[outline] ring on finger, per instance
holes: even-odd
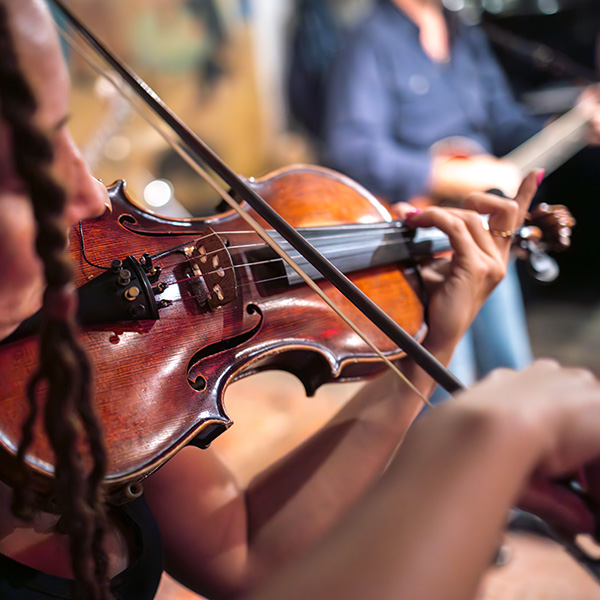
[[[504,230],[490,229],[490,231],[491,235],[495,237],[506,238],[512,238],[514,235],[516,231],[515,229],[508,230]]]

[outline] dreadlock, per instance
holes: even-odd
[[[55,497],[69,541],[76,596],[92,600],[106,600],[110,597],[107,574],[107,559],[102,544],[106,520],[102,483],[106,473],[107,458],[102,429],[92,402],[90,363],[77,339],[74,326],[76,298],[72,282],[72,267],[66,254],[67,238],[63,214],[66,203],[65,191],[51,178],[50,169],[53,158],[52,146],[47,138],[33,123],[37,105],[34,95],[20,69],[10,29],[6,0],[0,0],[0,113],[11,130],[15,168],[29,193],[38,227],[36,249],[42,261],[47,286],[44,297],[43,320],[39,345],[39,366],[28,386],[27,396],[31,412],[23,426],[21,443],[17,454],[21,467],[20,483],[15,486],[12,510],[20,518],[31,518],[34,498],[25,461],[26,452],[33,439],[33,425],[37,417],[38,398],[44,397],[44,425],[55,456]]]

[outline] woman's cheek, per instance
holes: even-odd
[[[2,275],[0,279],[0,337],[6,337],[1,333],[8,328],[15,328],[19,323],[33,314],[41,307],[43,291],[45,286],[42,263],[35,251],[35,227],[30,207],[20,202],[2,198],[0,202],[0,265],[2,265]]]

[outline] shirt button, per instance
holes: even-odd
[[[411,91],[418,95],[424,95],[429,91],[430,87],[430,81],[424,76],[420,74],[415,74],[410,76],[408,84]]]

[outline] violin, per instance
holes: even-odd
[[[210,218],[183,220],[168,219],[142,211],[128,196],[123,181],[109,188],[113,209],[98,219],[85,222],[72,232],[70,250],[80,294],[80,339],[90,356],[95,372],[95,400],[107,440],[109,466],[106,481],[109,492],[129,489],[190,442],[204,447],[232,424],[221,399],[229,382],[265,369],[282,369],[299,376],[309,394],[325,382],[363,378],[384,369],[380,360],[307,286],[291,278],[280,259],[232,210]],[[399,226],[381,227],[394,222],[390,211],[367,192],[341,175],[314,167],[299,167],[280,171],[252,185],[297,228],[306,230],[325,253],[337,254],[343,261],[354,260],[351,279],[417,340],[425,335],[424,312],[416,269],[376,255],[386,237],[402,237]],[[11,457],[20,443],[21,425],[28,411],[23,392],[37,362],[36,316],[0,346],[0,376],[4,381],[0,411],[2,453]],[[35,475],[37,492],[46,492],[53,474],[53,455],[41,421],[35,424],[35,439],[25,459]],[[320,285],[393,361],[403,353],[328,282],[323,280]]]
[[[113,502],[122,502],[141,492],[140,482],[188,443],[204,447],[233,424],[223,404],[223,395],[230,382],[267,369],[285,370],[300,378],[309,396],[323,383],[361,379],[378,374],[387,368],[370,347],[349,327],[231,210],[207,218],[171,219],[141,210],[128,195],[124,181],[109,187],[112,209],[97,219],[84,222],[72,230],[70,249],[79,295],[80,338],[94,366],[96,404],[105,432],[110,463],[105,483]],[[417,342],[425,336],[424,291],[418,268],[419,263],[449,249],[448,241],[438,230],[413,232],[393,217],[391,207],[345,176],[324,168],[299,164],[248,182],[263,198],[339,268]],[[35,334],[40,317],[35,314],[0,346],[0,373],[3,383],[0,407],[2,475],[10,483],[15,474],[14,457],[28,409],[23,393],[37,363],[37,340]],[[319,285],[392,362],[405,354],[328,281],[320,278]],[[34,476],[34,489],[43,496],[52,488],[53,455],[40,418],[26,460]],[[544,236],[530,221],[528,237],[517,237],[520,243]],[[263,225],[261,218],[245,207]]]

